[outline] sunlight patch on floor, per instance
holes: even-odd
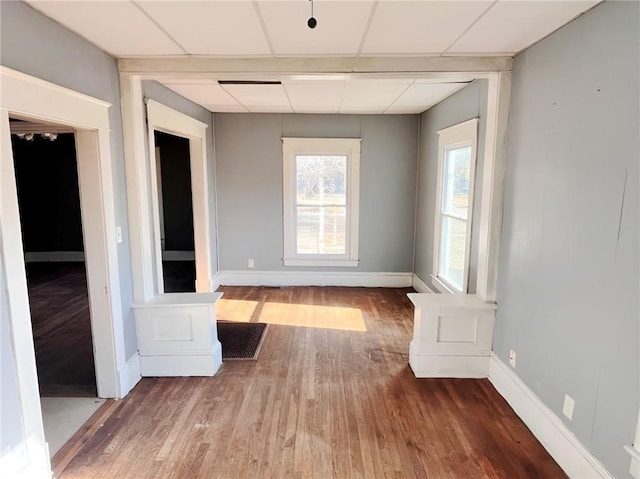
[[[216,318],[219,320],[239,322],[249,322],[252,318],[258,304],[258,301],[253,301],[229,299],[219,299],[216,304]]]
[[[271,324],[303,327],[342,330],[363,332],[367,330],[361,311],[357,308],[325,306],[268,302],[264,304],[259,319],[260,322]]]

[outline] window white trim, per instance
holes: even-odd
[[[468,287],[470,249],[473,215],[475,180],[475,171],[477,152],[477,143],[478,117],[438,131],[438,165],[434,235],[433,268],[434,285],[443,292],[448,291],[459,293],[467,293]],[[469,187],[469,197],[468,210],[466,222],[465,255],[462,283],[462,288],[458,289],[443,277],[439,275],[442,220],[442,199],[445,151],[455,146],[471,146],[471,157]]]
[[[282,138],[283,142],[283,207],[284,255],[283,262],[285,266],[325,266],[354,267],[358,266],[359,222],[359,178],[361,139],[343,138]],[[313,255],[296,253],[296,202],[295,198],[296,190],[296,182],[295,157],[301,154],[310,154],[323,155],[338,154],[347,156],[347,196],[346,200],[347,212],[346,244],[347,248],[346,254],[342,255],[329,254]]]

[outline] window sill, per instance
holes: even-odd
[[[286,259],[286,257],[283,261],[285,266],[311,266],[334,267],[357,267],[359,263],[359,260],[343,259]]]
[[[437,288],[440,293],[447,294],[460,294],[461,292],[454,289],[444,282],[439,278],[436,276],[432,274],[431,277],[433,285]]]

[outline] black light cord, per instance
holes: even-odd
[[[308,19],[307,24],[310,29],[312,29],[316,28],[317,24],[317,20],[314,18],[313,9],[313,0],[309,0],[311,3],[311,17]]]

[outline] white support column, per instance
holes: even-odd
[[[511,86],[511,72],[501,72],[489,75],[488,82],[488,92],[483,177],[479,226],[478,231],[479,237],[476,293],[479,298],[487,302],[495,302],[497,281],[499,247],[502,222],[504,168],[505,164],[505,145]]]

